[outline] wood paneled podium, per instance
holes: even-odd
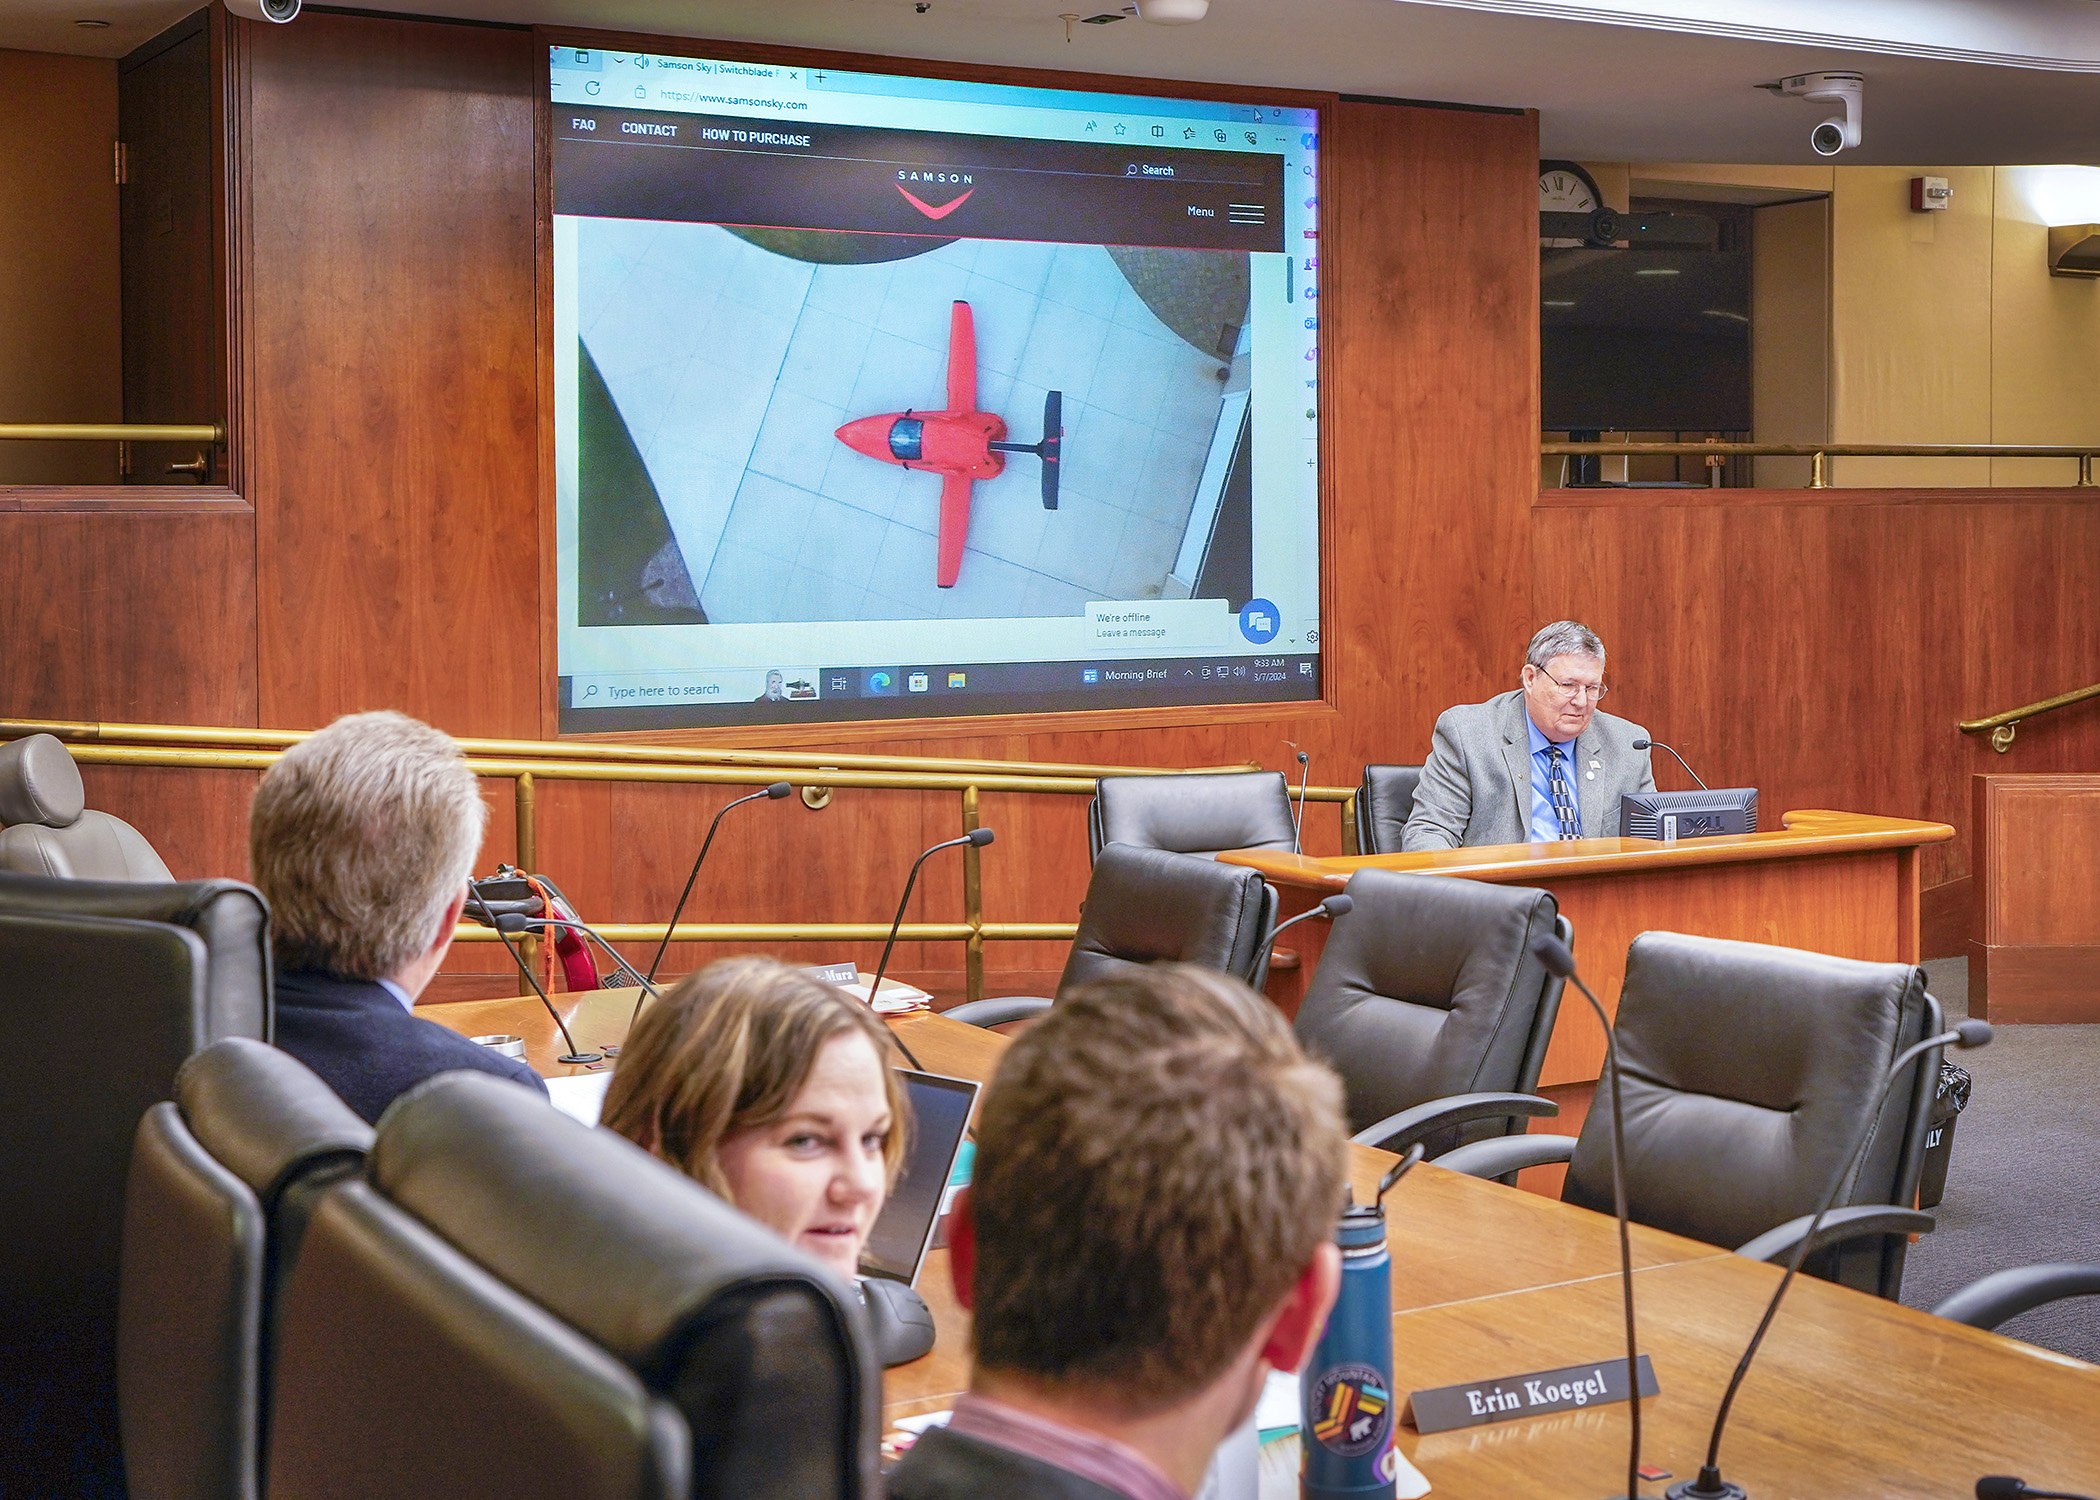
[[[1948,825],[1840,812],[1806,810],[1786,814],[1775,831],[1664,842],[1634,838],[1608,838],[1326,859],[1257,850],[1230,851],[1219,858],[1258,869],[1280,889],[1283,917],[1293,916],[1341,889],[1358,869],[1372,868],[1550,889],[1574,928],[1576,956],[1584,977],[1614,1014],[1629,945],[1641,931],[1662,930],[1794,947],[1869,961],[1919,961],[1919,847],[1954,837]],[[1540,1077],[1541,1089],[1593,1083],[1602,1069],[1603,1041],[1586,1005],[1564,1005]],[[1302,956],[1297,970],[1272,973],[1269,993],[1286,1012],[1294,1015],[1325,940],[1325,923],[1300,923],[1286,939]],[[1566,1118],[1541,1128],[1567,1129]]]

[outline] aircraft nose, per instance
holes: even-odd
[[[856,452],[885,461],[892,461],[888,441],[889,429],[895,419],[889,415],[878,415],[856,419],[837,428],[835,434],[837,439]]]

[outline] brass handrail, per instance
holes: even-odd
[[[0,440],[71,441],[110,441],[200,443],[222,446],[227,442],[227,429],[221,424],[102,423],[98,424],[0,424]]]
[[[959,793],[964,832],[978,827],[980,796],[984,792],[1092,796],[1100,774],[1121,774],[1126,768],[1090,768],[1087,775],[1014,774],[1008,763],[919,760],[940,770],[888,769],[839,761],[884,762],[884,757],[795,756],[730,765],[648,762],[623,757],[649,752],[621,747],[622,759],[593,761],[575,758],[580,747],[548,742],[459,741],[476,775],[513,781],[517,863],[528,870],[537,866],[537,789],[541,779],[744,786],[786,781],[792,785]],[[302,733],[185,726],[99,725],[52,721],[0,720],[0,741],[46,731],[71,739],[73,758],[84,764],[186,769],[262,770],[280,758]],[[959,941],[965,944],[965,988],[969,999],[983,996],[983,944],[988,941],[1069,941],[1077,929],[1070,923],[986,922],[982,913],[981,851],[974,845],[963,849],[963,922],[906,924],[899,937],[914,941]],[[886,923],[681,923],[670,933],[676,942],[836,942],[881,940],[890,931]],[[1356,787],[1290,787],[1293,799],[1339,803],[1345,848],[1353,850]],[[607,923],[596,928],[610,941],[661,941],[667,929],[661,924]],[[189,742],[172,746],[130,743],[157,728]],[[454,936],[468,942],[494,941],[496,932],[464,924]],[[538,754],[475,754],[476,746],[526,748]],[[1178,774],[1166,768],[1127,768],[1149,774]],[[785,765],[779,760],[823,761],[822,765]],[[762,758],[768,751],[718,753]]]
[[[1990,733],[1992,747],[2001,754],[2008,752],[2014,741],[2017,725],[2024,720],[2086,700],[2100,697],[2100,684],[2094,684],[1991,716],[1960,723],[1958,727],[1965,734]]]
[[[1066,777],[1081,776],[1183,774],[1183,768],[999,761],[692,747],[618,745],[586,742],[461,738],[455,740],[467,755],[650,765],[719,765],[915,771]],[[130,744],[150,746],[249,746],[283,749],[307,737],[315,731],[88,721],[0,719],[0,741],[45,732],[71,744]],[[1218,769],[1258,769],[1252,763]]]
[[[2094,487],[2093,460],[2100,448],[2074,445],[1823,444],[1777,444],[1746,442],[1630,442],[1624,443],[1547,441],[1540,443],[1541,456],[1791,456],[1812,458],[1811,488],[1827,488],[1826,459],[1832,457],[2064,458],[2078,460],[2080,474],[2073,487]]]

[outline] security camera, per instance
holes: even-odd
[[[1781,96],[1841,102],[1844,112],[1821,122],[1811,130],[1810,147],[1819,156],[1830,157],[1849,147],[1857,148],[1861,142],[1864,78],[1860,73],[1824,71],[1796,75],[1758,86]]]
[[[290,22],[299,15],[304,0],[224,0],[230,13],[243,18],[281,24]]]

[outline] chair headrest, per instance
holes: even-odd
[[[1539,933],[1551,931],[1558,904],[1552,893],[1530,888],[1368,868],[1353,873],[1346,888],[1356,907],[1335,923],[1314,984],[1323,991],[1340,987],[1443,1009],[1457,1009],[1468,992],[1477,990],[1479,1001],[1499,1003],[1515,993],[1536,993],[1544,971],[1528,945]]]
[[[1294,840],[1294,820],[1286,780],[1281,772],[1256,771],[1148,776],[1105,776],[1097,782],[1097,820],[1100,845],[1119,842],[1186,853],[1212,854],[1236,848],[1288,848]]]
[[[85,807],[84,790],[78,768],[62,742],[50,734],[38,733],[0,747],[0,827],[22,824],[36,824],[57,828],[69,827],[79,819]]]
[[[240,882],[220,879],[188,882],[83,879],[0,871],[0,912],[113,917],[168,923],[189,928],[204,940],[207,950],[207,1040],[225,1036],[270,1037],[272,974],[268,907],[257,890]]]
[[[176,1075],[175,1098],[191,1131],[210,1154],[249,1186],[267,1206],[273,1205],[280,1191],[306,1168],[324,1159],[362,1158],[370,1148],[374,1133],[319,1077],[291,1055],[265,1043],[241,1036],[220,1040],[191,1057]]]
[[[1241,973],[1266,934],[1261,930],[1265,889],[1260,872],[1201,856],[1114,842],[1103,848],[1088,885],[1086,907],[1074,948],[1075,958],[1082,949],[1141,964],[1160,961],[1182,962]],[[1079,978],[1068,969],[1067,981]]]
[[[621,1358],[654,1383],[684,1354],[690,1323],[723,1293],[763,1283],[796,1283],[828,1307],[843,1347],[850,1339],[849,1291],[833,1274],[681,1173],[615,1134],[582,1125],[513,1083],[460,1070],[438,1076],[397,1098],[382,1117],[366,1173],[377,1188],[477,1262]],[[871,1363],[862,1373],[865,1385],[875,1382]]]

